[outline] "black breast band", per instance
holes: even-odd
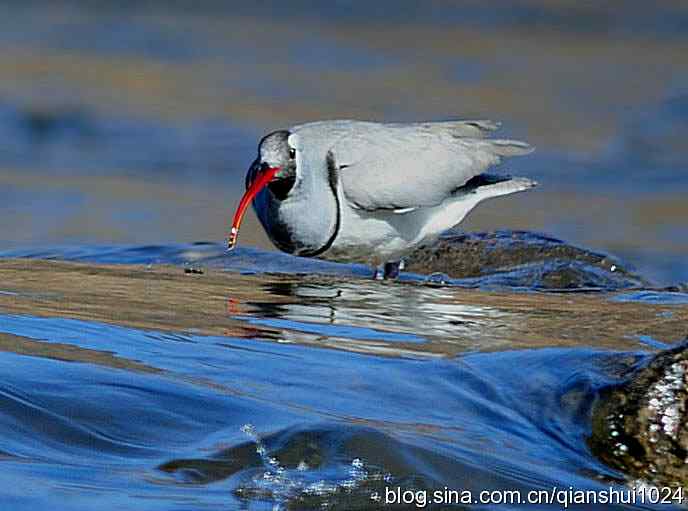
[[[330,237],[323,246],[314,250],[300,252],[298,255],[306,257],[314,257],[320,255],[329,250],[339,233],[341,225],[341,205],[338,196],[338,171],[334,157],[331,151],[328,151],[326,160],[328,175],[328,183],[335,200],[336,206],[336,219],[334,231]]]

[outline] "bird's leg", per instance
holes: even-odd
[[[395,261],[393,262],[388,262],[384,264],[384,268],[383,279],[395,279],[399,276],[402,266],[402,261]]]
[[[400,261],[387,262],[383,264],[376,266],[373,278],[377,280],[395,279],[399,277],[400,271],[404,269],[405,264],[403,260],[398,260]]]

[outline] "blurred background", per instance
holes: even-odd
[[[569,0],[315,2],[21,1],[5,0],[0,7],[0,248],[98,244],[159,244],[201,240],[222,241],[262,133],[314,119],[345,118],[397,121],[485,118],[503,121],[503,135],[528,141],[539,148],[532,156],[511,160],[502,171],[536,178],[542,184],[536,191],[481,205],[462,226],[468,231],[507,228],[543,231],[571,242],[619,256],[659,283],[688,280],[688,163],[688,5],[685,1],[641,2],[584,2]],[[272,247],[252,217],[242,234],[242,243]]]

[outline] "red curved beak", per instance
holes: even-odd
[[[249,205],[256,195],[270,182],[281,167],[270,167],[260,171],[242,197],[234,216],[230,233],[228,239],[227,249],[232,250],[237,244],[239,229],[245,213]]]

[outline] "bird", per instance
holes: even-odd
[[[398,276],[405,256],[421,245],[434,241],[444,232],[460,223],[475,206],[484,200],[530,189],[538,185],[534,180],[486,172],[505,157],[529,154],[535,149],[525,142],[489,137],[501,124],[485,120],[464,120],[406,123],[390,123],[350,120],[333,120],[307,123],[269,133],[260,140],[257,155],[246,174],[246,190],[237,207],[228,238],[228,251],[236,247],[241,222],[250,203],[269,238],[279,250],[299,256],[323,258],[343,262],[356,262],[372,265],[375,278],[394,278]]]

